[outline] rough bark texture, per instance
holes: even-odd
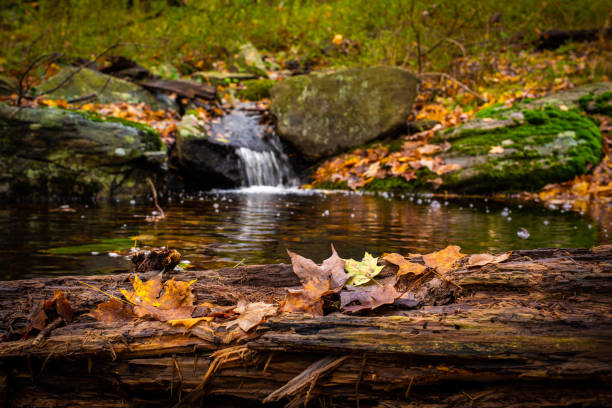
[[[514,252],[506,262],[472,269],[460,268],[449,273],[446,280],[431,278],[415,296],[412,308],[395,304],[364,315],[346,315],[336,312],[323,317],[286,315],[270,318],[239,344],[223,344],[213,337],[192,333],[156,321],[140,320],[109,327],[85,315],[107,297],[77,282],[84,281],[114,295],[130,285],[130,274],[92,277],[72,277],[0,282],[0,385],[0,405],[17,407],[42,406],[156,407],[179,406],[258,406],[266,399],[266,406],[380,407],[511,406],[612,406],[612,317],[610,296],[612,292],[612,247],[600,247],[589,250],[546,249]],[[240,294],[250,300],[281,301],[287,288],[300,284],[289,265],[270,265],[182,273],[174,277],[181,280],[197,279],[194,289],[198,301],[232,305]],[[34,303],[52,297],[55,289],[64,291],[74,310],[73,323],[53,330],[47,339],[34,348],[32,339],[18,339]]]

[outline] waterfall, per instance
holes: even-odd
[[[280,140],[271,127],[262,124],[260,111],[255,111],[250,104],[242,103],[227,115],[223,116],[219,122],[213,125],[213,135],[219,135],[228,140],[233,147],[242,164],[244,186],[297,186],[298,182],[289,159],[283,150]]]
[[[236,151],[244,166],[245,176],[244,184],[247,186],[266,186],[295,185],[296,183],[294,176],[287,157],[282,152],[278,152],[274,149],[266,151],[255,151],[245,147],[239,147]]]

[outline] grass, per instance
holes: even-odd
[[[81,57],[92,58],[115,41],[125,44],[112,52],[130,57],[162,74],[174,75],[231,65],[240,44],[250,41],[267,56],[282,65],[297,64],[307,68],[320,67],[390,65],[418,69],[418,48],[423,54],[422,69],[446,71],[457,56],[498,49],[501,44],[516,40],[520,34],[524,42],[534,38],[539,30],[602,27],[609,12],[609,3],[605,0],[578,2],[571,0],[518,0],[514,2],[483,2],[476,0],[442,0],[434,3],[423,0],[187,0],[185,6],[171,7],[166,0],[66,0],[59,3],[53,0],[40,0],[36,2],[7,1],[0,10],[0,39],[4,45],[0,61],[0,70],[15,73],[36,56],[53,51],[65,53],[67,58]]]

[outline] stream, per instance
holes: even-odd
[[[188,196],[177,196],[162,203],[168,217],[156,224],[144,221],[153,209],[152,202],[123,202],[92,207],[76,206],[69,208],[35,205],[15,205],[0,210],[0,255],[6,266],[0,272],[0,279],[19,279],[45,276],[118,273],[128,271],[131,263],[126,259],[131,247],[168,246],[179,251],[189,267],[200,269],[249,264],[289,262],[288,249],[319,262],[329,255],[332,242],[342,257],[360,259],[366,250],[376,257],[386,252],[427,253],[452,244],[461,246],[464,253],[473,253],[547,247],[588,247],[611,242],[606,227],[587,216],[561,210],[550,210],[540,205],[517,202],[498,202],[481,198],[445,200],[440,198],[391,194],[373,195],[340,192],[333,193],[285,188],[256,186],[230,191],[216,191]],[[516,234],[522,227],[529,231],[529,238],[523,239]]]

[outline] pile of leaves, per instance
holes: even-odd
[[[123,119],[149,126],[157,132],[166,144],[170,144],[174,142],[176,131],[180,119],[176,112],[169,110],[152,110],[146,103],[140,103],[132,104],[125,102],[120,102],[104,104],[100,103],[71,104],[64,100],[57,100],[41,98],[33,101],[31,105],[53,107],[63,109],[90,112],[100,119],[105,120],[110,117]],[[205,111],[201,108],[201,114],[206,115]]]
[[[402,143],[400,151],[390,153],[388,147],[380,144],[367,148],[359,149],[327,161],[320,166],[316,171],[313,178],[313,183],[306,187],[312,187],[327,181],[335,183],[346,182],[348,187],[352,189],[363,187],[375,179],[384,179],[390,177],[400,177],[407,181],[417,179],[417,170],[426,169],[434,174],[439,176],[459,170],[461,166],[457,164],[446,164],[443,158],[435,154],[451,149],[449,144],[427,144],[427,137],[433,132],[429,131],[417,140],[407,140]],[[442,183],[441,178],[433,178],[430,182],[437,186]]]
[[[185,332],[215,343],[230,344],[251,338],[257,335],[255,328],[269,317],[282,313],[303,313],[314,316],[323,316],[329,312],[360,313],[374,310],[382,306],[396,303],[400,306],[408,304],[418,305],[418,293],[426,283],[437,277],[446,286],[460,287],[449,280],[449,273],[456,268],[481,267],[488,264],[503,262],[509,258],[510,252],[499,255],[478,254],[468,257],[460,251],[460,247],[451,245],[444,249],[426,255],[389,253],[377,258],[366,252],[361,261],[340,258],[332,245],[332,256],[320,264],[289,251],[294,272],[300,280],[302,288],[288,288],[288,294],[280,305],[261,302],[249,302],[238,293],[236,305],[216,305],[208,302],[198,303],[193,292],[193,285],[197,280],[178,281],[173,278],[163,281],[161,273],[144,282],[137,274],[131,281],[132,289],[120,289],[121,296],[115,296],[85,282],[80,283],[108,296],[109,300],[99,304],[87,315],[108,326],[126,325],[139,319],[146,319],[184,328]],[[37,341],[41,341],[53,329],[63,324],[70,324],[73,318],[73,311],[63,291],[56,291],[52,299],[40,301],[33,306],[24,337],[34,330],[38,331]]]

